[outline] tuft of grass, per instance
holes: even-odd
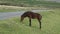
[[[4,20],[0,20],[0,34],[60,34],[60,10],[53,10],[55,11],[51,11],[47,12],[49,11],[45,12],[40,12],[40,13],[42,16],[42,29],[40,31],[39,26],[39,24],[37,20],[36,19],[32,19],[32,25],[33,26],[29,27],[29,19],[27,18],[25,18],[23,22],[20,22],[20,17],[9,18],[9,19]]]

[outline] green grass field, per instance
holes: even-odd
[[[43,16],[42,21],[42,29],[40,31],[39,26],[39,24],[37,20],[36,19],[32,19],[32,26],[30,28],[29,25],[28,18],[25,18],[23,22],[20,22],[20,17],[9,18],[9,19],[4,20],[0,20],[0,34],[60,34],[60,10],[56,9],[57,10],[51,11],[47,12],[49,11],[44,12],[40,12],[41,15]]]

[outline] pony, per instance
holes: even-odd
[[[29,26],[31,26],[31,19],[37,19],[40,25],[39,24],[41,30],[41,22],[42,16],[40,14],[32,12],[33,11],[28,11],[24,13],[21,15],[21,23],[23,21],[25,17],[28,17],[29,19]]]

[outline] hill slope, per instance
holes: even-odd
[[[9,5],[20,6],[42,6],[40,5],[47,6],[58,7],[60,7],[60,3],[56,2],[52,1],[54,2],[50,1],[52,2],[48,1],[40,0],[41,1],[33,0],[0,0],[0,5]]]

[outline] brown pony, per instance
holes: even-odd
[[[28,17],[29,19],[29,23],[30,21],[29,26],[31,26],[31,19],[37,19],[38,20],[40,25],[40,30],[41,28],[41,22],[42,16],[40,14],[29,11],[25,12],[25,13],[21,15],[21,23],[23,21],[25,17]]]

